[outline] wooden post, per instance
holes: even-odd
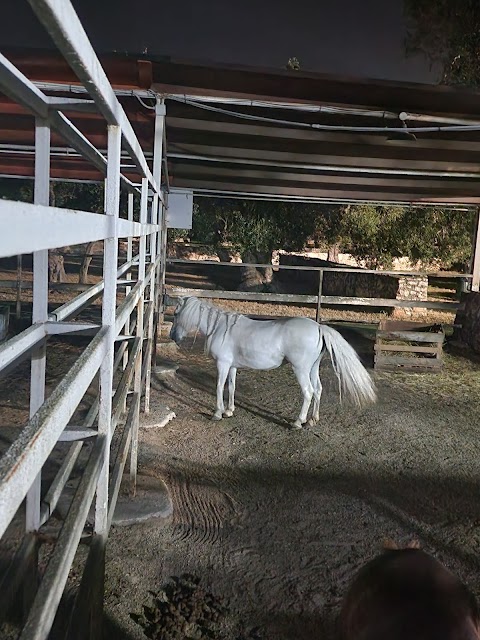
[[[322,299],[323,277],[323,269],[319,269],[319,279],[318,294],[318,298],[316,316],[316,321],[320,323],[321,298]]]
[[[480,215],[477,210],[476,225],[474,235],[473,253],[472,268],[472,277],[471,290],[478,292],[480,289]]]

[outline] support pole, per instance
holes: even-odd
[[[37,118],[35,126],[35,169],[34,204],[49,206],[50,193],[50,129],[48,121]],[[48,316],[48,250],[33,252],[33,295],[32,324],[47,322]],[[29,412],[31,418],[42,405],[45,399],[46,347],[45,339],[33,353],[31,359],[30,408]],[[34,534],[40,526],[41,486],[41,473],[39,473],[27,494],[26,501],[26,534]],[[28,609],[35,595],[37,586],[38,546],[35,545],[29,561],[29,569],[26,576],[24,592],[24,608]]]
[[[316,321],[320,323],[321,317],[321,308],[322,300],[323,278],[323,273],[324,275],[323,269],[319,269],[319,276],[318,297],[316,315]]]
[[[128,205],[127,203],[128,220],[132,222],[133,221],[134,205],[134,194],[130,192],[128,195]],[[133,239],[130,235],[127,240],[127,263],[132,262],[133,252]],[[126,349],[123,358],[122,366],[124,371],[128,363],[129,356],[128,349]],[[129,336],[131,327],[131,320],[129,315],[125,325],[125,334]],[[129,270],[126,275],[126,280],[132,280],[132,275],[131,270]],[[125,296],[127,297],[131,291],[131,287],[127,286],[125,290]],[[125,404],[124,410],[126,410],[126,406]]]
[[[140,398],[142,393],[142,374],[143,348],[144,300],[144,293],[139,298],[137,309],[136,336],[140,338],[142,344],[142,348],[136,364],[134,378],[134,391]],[[132,424],[132,437],[130,459],[130,479],[132,496],[136,493],[137,464],[138,450],[138,437],[139,409]],[[138,282],[142,282],[145,280],[146,262],[146,236],[141,236],[139,242],[139,255]],[[148,180],[143,177],[142,182],[140,217],[140,222],[145,224],[147,219],[148,199]]]
[[[480,290],[480,211],[478,211],[476,218],[476,226],[474,232],[473,252],[472,269],[472,277],[471,290],[477,292]]]
[[[146,361],[145,398],[144,410],[147,415],[150,409],[151,368],[156,365],[156,341],[155,322],[156,320],[154,310],[156,294],[156,273],[153,271],[150,282],[149,291],[149,304],[153,306],[153,310],[149,315],[149,319],[147,331],[147,340]],[[155,230],[150,236],[150,262],[155,265],[156,259],[157,239]],[[151,221],[153,225],[157,225],[158,221],[158,205],[159,199],[157,194],[154,194],[151,209]]]
[[[121,127],[110,125],[108,129],[108,143],[106,197],[106,214],[111,219],[111,235],[104,240],[104,288],[102,308],[102,325],[108,328],[107,341],[105,355],[100,368],[100,383],[98,428],[99,436],[104,436],[106,441],[102,467],[97,485],[95,509],[95,531],[98,548],[97,562],[104,566],[105,558],[105,545],[108,532],[108,497],[110,444],[112,435],[111,425],[113,386],[114,349],[115,339],[115,325],[118,249],[118,231],[117,226],[119,211],[121,140]],[[90,618],[84,622],[90,628],[86,636],[93,639],[101,637],[101,631],[103,604],[103,583],[97,586],[96,599],[91,603]]]
[[[154,297],[154,338],[153,353],[156,354],[156,345],[158,333],[158,325],[163,321],[160,308],[163,289],[162,262],[167,257],[162,254],[164,243],[166,249],[165,209],[163,202],[159,201],[157,212],[157,220],[159,227],[156,237],[157,246],[156,249],[156,255],[161,257],[157,268],[155,280],[156,284],[156,291]],[[155,124],[153,169],[152,174],[157,184],[161,186],[162,174],[162,166],[165,131],[165,127],[166,107],[163,99],[157,98],[155,117]],[[166,200],[166,193],[164,197]]]

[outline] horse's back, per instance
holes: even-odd
[[[231,328],[227,334],[223,333],[220,326],[218,341],[212,344],[212,355],[217,358],[231,356],[235,366],[242,368],[269,369],[279,367],[286,358],[294,367],[296,363],[302,364],[305,359],[310,361],[319,341],[318,323],[307,318],[285,318],[269,320],[255,320],[242,316]]]

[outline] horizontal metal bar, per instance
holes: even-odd
[[[32,417],[0,460],[0,512],[2,516],[0,523],[0,537],[2,536],[33,482],[56,443],[61,433],[73,414],[104,358],[108,327],[99,331],[36,414]]]
[[[116,125],[120,127],[125,144],[139,170],[148,180],[153,189],[162,197],[160,185],[156,185],[132,126],[116,96],[79,19],[71,3],[67,0],[29,0],[31,6],[39,19],[43,24],[77,76],[85,86],[109,125]]]
[[[216,299],[225,299],[245,301],[272,302],[318,304],[318,295],[288,294],[279,294],[233,291],[215,290],[187,289],[173,287],[167,291],[167,305],[180,297],[189,296]],[[456,310],[460,305],[459,303],[400,300],[385,298],[373,298],[330,296],[321,296],[321,303],[326,305],[351,306],[390,307],[418,308],[433,309]]]
[[[49,314],[49,319],[56,321],[65,320],[79,313],[104,291],[104,280],[91,287],[83,293],[57,308],[56,310]],[[129,271],[138,261],[138,256],[135,256],[132,260],[122,265],[117,271],[117,277],[121,277],[125,273]]]
[[[121,379],[114,395],[112,403],[112,432],[114,431],[121,417],[123,411],[124,405],[133,377],[135,369],[135,366],[140,355],[142,347],[142,340],[137,336],[132,346],[127,365],[123,372]]]
[[[387,175],[399,175],[442,178],[442,177],[467,178],[478,179],[480,172],[465,172],[453,171],[405,169],[374,167],[361,167],[321,164],[314,164],[295,162],[268,160],[253,158],[230,157],[210,156],[208,155],[168,152],[168,159],[179,159],[199,161],[210,163],[223,164],[232,164],[252,166],[261,166],[323,172],[357,173]]]
[[[156,267],[159,262],[159,258],[157,258],[156,262],[150,264],[146,270],[145,281],[139,281],[133,286],[131,291],[117,308],[117,316],[115,326],[115,331],[117,335],[119,334],[126,322],[129,316],[137,304],[152,276]]]
[[[82,533],[84,524],[95,492],[97,480],[104,460],[104,454],[106,443],[105,437],[99,437],[95,444],[65,521],[51,557],[50,558],[40,586],[24,627],[20,636],[20,640],[46,640],[51,629],[56,613]]]
[[[54,130],[62,136],[77,151],[102,173],[106,175],[107,160],[83,134],[61,113],[51,110],[49,99],[23,74],[4,56],[0,53],[0,86],[3,93],[29,110],[36,116],[48,120]],[[132,182],[122,175],[121,177],[122,187],[130,191],[138,191]]]
[[[140,400],[139,394],[134,393],[127,417],[114,466],[111,475],[109,493],[110,497],[108,511],[108,529],[110,528],[115,510],[116,505],[121,483],[132,435],[132,431],[134,422],[137,417]]]
[[[0,53],[0,85],[2,92],[16,102],[18,102],[39,117],[46,119],[48,118],[48,103],[43,93],[26,78],[4,55]]]
[[[43,525],[49,518],[55,509],[64,487],[69,478],[83,446],[83,441],[78,441],[73,443],[62,462],[62,464],[41,503],[40,518],[40,525]]]
[[[72,444],[67,454],[63,459],[62,464],[50,486],[42,501],[41,506],[40,525],[44,524],[52,514],[55,509],[64,487],[69,478],[78,457],[83,446],[83,441],[77,441]],[[82,425],[86,429],[91,428],[94,424],[98,413],[99,405],[99,399],[97,395],[92,404]]]
[[[48,321],[45,325],[47,335],[80,334],[95,335],[102,326],[98,324],[77,322],[56,322]]]
[[[0,371],[4,369],[12,364],[41,342],[47,335],[45,324],[34,324],[19,334],[0,345]]]
[[[14,555],[7,569],[3,571],[2,579],[0,583],[0,601],[2,605],[0,609],[0,627],[4,621],[11,608],[31,562],[31,558],[38,546],[38,541],[37,536],[33,533],[28,533],[24,538]]]
[[[237,267],[273,268],[274,271],[279,270],[313,271],[332,272],[339,272],[365,274],[375,274],[381,276],[422,276],[444,278],[461,278],[472,279],[472,274],[442,272],[426,272],[399,270],[392,270],[364,269],[360,267],[331,267],[317,266],[287,265],[268,263],[262,263],[226,262],[210,260],[200,260],[178,259],[170,258],[166,260],[167,264],[190,264]]]
[[[95,102],[92,100],[86,99],[51,96],[45,96],[50,109],[56,109],[61,111],[90,112],[98,112]]]
[[[67,426],[61,434],[57,442],[69,442],[88,439],[95,437],[99,434],[95,429],[80,427]]]
[[[158,225],[142,224],[101,214],[88,212],[0,199],[0,257],[4,257],[31,253],[37,251],[78,244],[114,237],[146,236],[158,230]],[[12,226],[12,219],[16,221]],[[47,228],[49,233],[44,233]]]

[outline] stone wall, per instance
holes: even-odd
[[[324,272],[322,291],[323,295],[336,296],[367,297],[374,297],[396,299],[413,299],[418,300],[426,298],[428,280],[425,276],[426,286],[419,276],[389,276],[377,274],[363,273],[361,269],[353,269],[347,272]],[[294,291],[299,293],[315,295],[318,291],[319,272],[280,270],[279,277],[285,289]],[[280,264],[287,265],[319,267],[345,267],[346,265],[328,262],[323,260],[294,255],[280,255]],[[408,298],[411,292],[413,297]]]
[[[427,300],[428,294],[428,276],[418,275],[411,275],[405,276],[398,276],[398,287],[396,299],[403,300],[409,300],[422,301]]]

